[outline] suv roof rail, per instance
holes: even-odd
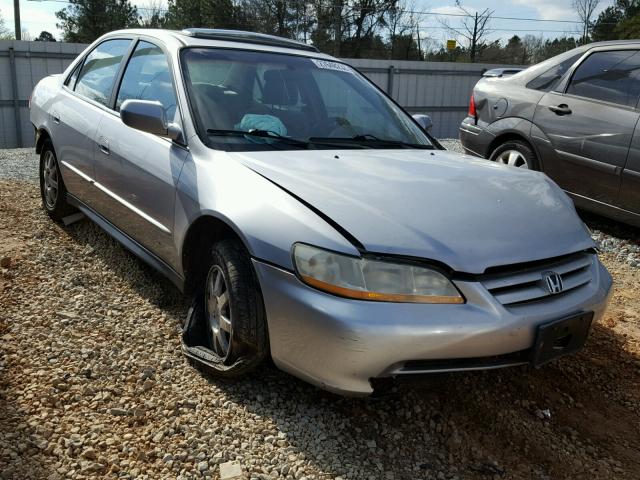
[[[289,48],[315,52],[320,52],[315,46],[306,44],[301,42],[281,37],[259,33],[236,30],[197,28],[182,29],[181,33],[188,36],[198,38],[218,40],[242,42]]]

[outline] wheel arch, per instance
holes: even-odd
[[[537,150],[533,144],[526,136],[519,132],[512,131],[508,131],[500,134],[493,139],[488,146],[486,156],[488,159],[494,151],[501,145],[509,141],[517,140],[522,141],[528,145],[536,154],[538,156]]]
[[[519,131],[510,130],[501,133],[494,138],[489,144],[486,151],[485,158],[489,159],[494,151],[501,145],[507,142],[516,140],[524,143],[529,146],[536,156],[539,168],[543,170],[543,162],[538,149],[534,142],[526,135]]]
[[[204,213],[191,222],[186,232],[182,245],[180,256],[184,278],[184,292],[190,294],[194,292],[199,281],[206,273],[206,268],[211,252],[211,244],[224,239],[235,239],[243,245],[246,252],[250,256],[250,250],[246,241],[235,226],[228,220],[210,213]]]
[[[53,141],[51,136],[47,129],[43,127],[39,127],[41,128],[36,128],[36,132],[35,151],[37,154],[41,154],[44,143],[48,140],[53,144]]]

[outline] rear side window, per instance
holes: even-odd
[[[116,110],[119,110],[123,102],[128,99],[158,101],[163,105],[167,119],[173,120],[176,113],[176,99],[171,72],[167,59],[163,51],[157,46],[141,40],[136,47],[127,65],[119,90],[116,103]]]
[[[97,46],[86,58],[81,70],[74,90],[81,95],[85,97],[107,106],[118,70],[123,58],[127,51],[131,42],[130,40],[108,40]]]
[[[548,92],[556,87],[564,75],[585,52],[581,52],[553,66],[527,84],[527,88]]]
[[[566,93],[588,98],[634,107],[636,106],[640,92],[640,50],[620,50],[618,51],[595,52],[579,65],[574,74],[567,89]]]

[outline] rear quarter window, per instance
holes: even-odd
[[[552,90],[557,86],[564,75],[585,52],[580,52],[553,66],[529,82],[525,87],[532,89],[547,92]]]

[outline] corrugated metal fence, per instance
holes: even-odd
[[[11,148],[32,146],[34,142],[34,135],[33,128],[29,120],[28,100],[33,88],[40,79],[51,74],[61,73],[86,46],[82,44],[76,44],[57,42],[0,41],[0,148]]]
[[[387,92],[411,113],[425,113],[431,115],[434,123],[433,134],[439,138],[456,137],[459,123],[464,118],[471,89],[484,71],[497,65],[360,59],[345,59]],[[28,99],[33,88],[41,78],[51,74],[61,73],[86,45],[54,42],[0,41],[0,148],[31,147],[34,141],[33,128],[29,121]]]
[[[432,132],[437,138],[457,138],[459,124],[466,115],[472,88],[486,70],[498,67],[506,67],[504,65],[461,63],[355,59],[344,59],[350,64],[367,76],[390,95],[411,114],[422,113],[430,115],[434,124]]]

